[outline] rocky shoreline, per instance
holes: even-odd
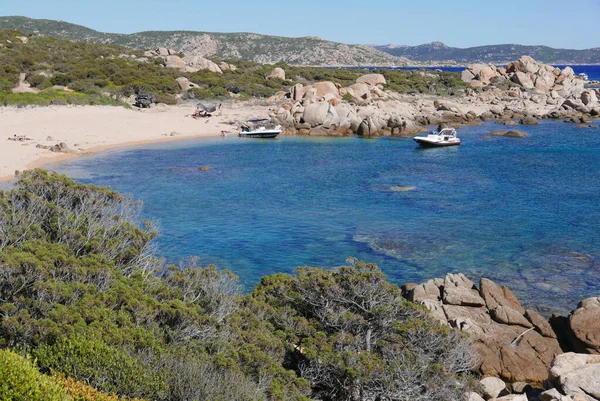
[[[533,310],[524,308],[508,287],[500,286],[488,279],[481,279],[478,287],[462,274],[449,274],[444,278],[433,279],[421,284],[405,284],[402,288],[403,296],[408,300],[422,305],[430,311],[432,317],[444,324],[462,331],[469,337],[476,356],[472,370],[482,377],[476,392],[470,394],[469,400],[526,400],[559,401],[576,400],[587,401],[600,400],[600,296],[582,300],[568,316],[553,315],[548,321]]]
[[[583,128],[594,126],[594,118],[600,117],[600,89],[586,88],[583,80],[576,76],[570,66],[561,70],[552,66],[538,63],[530,57],[524,56],[504,68],[491,65],[470,65],[462,74],[462,79],[470,85],[463,96],[405,95],[385,90],[386,78],[380,74],[368,74],[358,78],[355,84],[345,87],[329,82],[319,82],[309,86],[296,85],[287,92],[279,92],[269,100],[280,106],[271,109],[269,116],[273,124],[281,125],[286,133],[315,136],[341,136],[346,135],[375,136],[407,136],[426,131],[428,125],[460,126],[477,124],[483,121],[496,120],[504,125],[535,124],[539,118],[562,119]],[[280,68],[273,70],[272,77],[285,77],[285,71]],[[435,72],[419,72],[435,76]]]

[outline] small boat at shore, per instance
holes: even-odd
[[[582,72],[583,73],[579,73],[578,76],[581,79],[585,81],[589,81],[589,78],[587,74]]]
[[[242,130],[238,135],[239,137],[260,138],[274,138],[278,136],[281,132],[281,127],[279,125],[271,129],[268,129],[263,126],[259,127],[255,129],[251,130],[244,128]]]
[[[440,131],[435,130],[431,132],[426,136],[417,136],[412,139],[421,146],[426,147],[432,147],[453,146],[461,144],[461,140],[457,136],[456,130],[453,128],[444,128]]]

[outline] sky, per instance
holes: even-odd
[[[416,45],[439,40],[452,47],[469,47],[493,44],[508,44],[545,45],[558,48],[582,49],[600,47],[600,0],[579,0],[573,3],[562,0],[481,1],[473,0],[357,0],[287,0],[110,0],[0,0],[0,15],[19,15],[36,18],[61,20],[85,26],[103,32],[130,33],[148,30],[188,30],[214,32],[249,32],[290,37],[315,36],[334,41],[351,44],[393,44]]]

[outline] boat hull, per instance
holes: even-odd
[[[281,133],[279,132],[260,132],[256,133],[250,132],[243,132],[238,134],[239,137],[254,138],[262,138],[271,139],[276,137]]]
[[[454,146],[461,145],[461,141],[431,141],[424,138],[413,138],[415,142],[417,142],[420,146],[425,147],[439,147]]]

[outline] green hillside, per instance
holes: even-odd
[[[596,48],[583,50],[557,49],[546,46],[530,46],[513,44],[481,46],[468,48],[461,48],[449,47],[439,41],[417,46],[399,46],[395,45],[375,46],[378,50],[383,51],[395,56],[406,57],[416,61],[429,63],[453,61],[459,64],[480,63],[487,63],[504,64],[516,60],[523,55],[528,55],[540,62],[550,64],[600,64],[600,48]]]
[[[0,16],[0,28],[19,30],[27,33],[36,32],[40,34],[57,38],[103,44],[116,44],[138,49],[154,49],[160,47],[165,47],[189,54],[221,59],[234,59],[269,64],[280,62],[292,65],[354,66],[363,65],[373,66],[380,65],[408,65],[409,60],[393,56],[365,45],[350,45],[328,41],[314,37],[293,38],[263,35],[251,33],[218,33],[183,31],[153,31],[125,34],[102,33],[82,26],[54,20],[34,19],[18,16]]]

